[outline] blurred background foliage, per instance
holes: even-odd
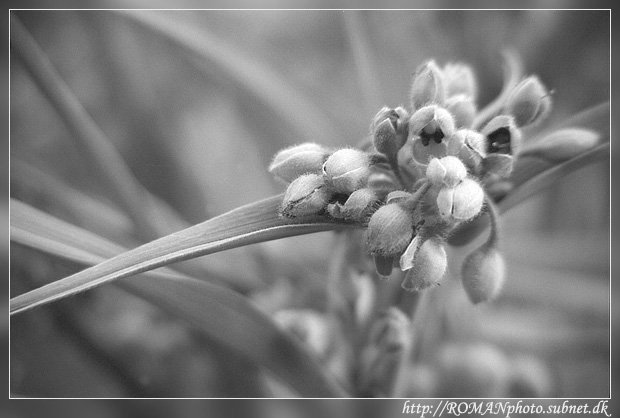
[[[335,146],[353,145],[366,136],[370,120],[381,106],[407,104],[411,73],[426,59],[469,62],[478,73],[481,104],[491,101],[502,87],[502,51],[512,47],[522,58],[526,72],[536,74],[553,90],[554,109],[546,125],[552,125],[577,112],[609,99],[609,13],[604,11],[211,11],[143,11],[128,15],[107,11],[16,11],[16,15],[42,47],[72,91],[108,137],[141,183],[193,223],[284,190],[265,170],[273,154],[286,145],[309,141]],[[518,206],[503,217],[503,247],[510,269],[504,294],[489,307],[471,307],[456,279],[429,293],[428,323],[422,333],[436,333],[432,315],[446,315],[450,339],[427,349],[449,353],[420,362],[411,376],[431,376],[410,382],[406,396],[491,396],[490,392],[465,392],[468,376],[449,387],[442,386],[442,368],[467,352],[488,352],[501,363],[524,360],[541,386],[535,396],[570,397],[609,397],[609,165],[603,162],[574,173],[546,192]],[[11,319],[11,393],[39,397],[244,397],[287,396],[280,387],[268,384],[256,368],[148,304],[110,285]],[[143,240],[129,218],[103,188],[89,164],[73,145],[66,127],[14,55],[10,67],[11,196],[124,245],[134,246]],[[320,307],[333,234],[323,233],[271,242],[231,251],[217,260],[232,276],[243,276],[245,293],[270,314],[284,308]],[[17,245],[11,245],[11,297],[83,268]],[[201,57],[139,22],[151,18],[191,40],[206,54]],[[459,263],[449,267],[457,278]],[[455,249],[456,260],[467,252]]]

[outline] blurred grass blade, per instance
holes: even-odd
[[[528,145],[523,149],[523,153],[527,154],[529,149],[534,148],[538,142],[550,133],[560,129],[571,127],[591,129],[597,132],[601,135],[600,142],[605,142],[609,141],[610,120],[610,103],[606,102],[591,107],[570,117],[556,125],[537,134],[528,141]],[[533,156],[517,158],[513,172],[510,179],[515,188],[520,186],[533,177],[546,170],[553,168],[557,162]]]
[[[36,206],[45,207],[48,214],[61,213],[66,220],[77,225],[88,225],[90,231],[94,232],[103,237],[128,245],[133,241],[133,222],[117,207],[71,187],[65,183],[16,157],[11,156],[10,179],[11,195],[27,203],[31,200],[36,199]]]
[[[292,85],[269,68],[248,58],[243,51],[238,51],[234,45],[229,44],[212,33],[206,32],[204,28],[198,30],[164,16],[162,12],[153,11],[148,13],[141,11],[117,11],[115,12],[157,35],[162,36],[190,54],[211,65],[215,64],[222,74],[236,81],[254,96],[274,110],[283,123],[287,124],[297,132],[291,137],[297,137],[299,142],[307,141],[314,142],[318,138],[331,138],[336,136],[339,131],[331,123],[324,112],[308,100]]]
[[[500,112],[513,88],[519,83],[523,74],[523,67],[521,59],[515,51],[507,50],[502,55],[504,59],[503,76],[504,80],[501,92],[499,94],[494,100],[478,112],[473,123],[473,129],[479,130],[483,125]]]
[[[113,195],[116,201],[125,209],[147,239],[153,239],[188,226],[178,217],[173,209],[159,199],[152,195],[139,183],[109,140],[79,101],[48,58],[20,21],[11,13],[10,20],[11,28],[10,33],[11,51],[18,56],[36,83],[61,117],[72,134],[74,145],[78,148],[93,170]]]
[[[210,339],[216,340],[255,363],[263,366],[295,388],[302,396],[315,397],[345,396],[343,390],[323,372],[323,368],[313,359],[299,343],[277,327],[268,317],[235,292],[181,275],[172,272],[164,268],[142,274],[131,279],[115,282],[122,288],[156,305],[197,328]],[[95,264],[127,250],[96,235],[50,216],[21,202],[11,200],[11,240],[18,243],[67,259],[88,265]]]
[[[18,198],[22,193],[25,197],[36,195],[37,206],[50,208],[49,213],[54,214],[53,210],[57,209],[57,213],[63,214],[63,218],[79,226],[88,226],[89,231],[131,248],[143,243],[136,240],[130,219],[117,209],[63,183],[57,179],[16,158],[11,158],[11,183],[12,191]],[[202,277],[207,280],[223,284],[240,291],[246,291],[255,287],[260,281],[253,270],[254,262],[249,256],[239,260],[239,254],[223,252],[211,256],[208,260],[193,260],[179,264],[175,269],[193,277]]]
[[[581,155],[549,169],[525,182],[509,194],[499,202],[499,209],[503,212],[515,206],[524,200],[557,182],[571,173],[590,164],[608,159],[610,155],[610,143],[604,143]]]
[[[335,223],[329,223],[317,218],[310,219],[313,223],[296,223],[280,217],[277,210],[283,197],[279,195],[241,207],[194,226],[143,245],[95,266],[53,283],[16,297],[11,300],[11,313],[13,314],[72,295],[109,281],[129,276],[180,261],[233,248],[270,240],[346,227]],[[12,211],[11,218],[20,216]]]
[[[581,168],[593,163],[608,160],[610,155],[610,144],[607,142],[579,156],[547,169],[537,174],[533,174],[524,180],[503,199],[498,204],[498,209],[503,213],[535,194],[547,188],[553,184],[560,181],[569,174]],[[487,227],[489,222],[488,216],[480,216],[473,221],[462,225],[450,236],[449,243],[456,246],[465,245],[469,243]]]
[[[356,10],[347,10],[342,13],[345,25],[346,33],[352,53],[359,80],[359,90],[363,93],[365,104],[365,110],[370,113],[367,116],[372,117],[378,106],[381,106],[378,81],[373,66],[373,61],[372,48],[365,29],[362,19],[362,11]]]

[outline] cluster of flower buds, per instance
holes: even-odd
[[[434,286],[442,280],[447,266],[446,238],[458,224],[471,220],[486,211],[492,219],[492,231],[487,242],[466,259],[463,269],[463,283],[471,300],[476,303],[496,297],[503,280],[504,262],[497,248],[497,224],[493,203],[509,190],[509,181],[514,159],[521,149],[522,128],[537,123],[548,114],[551,104],[550,94],[537,77],[528,77],[517,83],[494,112],[477,110],[478,87],[472,67],[459,63],[450,63],[441,67],[431,60],[424,63],[413,76],[409,107],[382,108],[373,119],[370,127],[373,149],[346,148],[333,151],[317,144],[302,144],[280,151],[269,168],[272,173],[289,183],[280,212],[283,217],[296,218],[312,215],[326,216],[367,226],[367,246],[380,276],[388,277],[396,266],[406,272],[403,288],[416,291]]]
[[[333,151],[313,143],[305,143],[280,151],[275,157],[269,169],[277,177],[290,183],[284,197],[280,212],[282,216],[290,218],[302,218],[314,215],[327,215],[333,218],[363,223],[367,222],[367,218],[378,207],[381,197],[376,191],[368,187],[368,182],[372,172],[372,167],[379,162],[376,155],[355,148],[345,148]]]

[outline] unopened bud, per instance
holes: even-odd
[[[364,187],[370,173],[370,159],[367,153],[356,149],[348,148],[344,148],[333,153],[327,160],[323,166],[323,172],[325,177],[333,186],[336,191],[342,193],[349,193],[362,187]]]
[[[318,144],[312,143],[305,143],[281,150],[275,156],[268,170],[279,178],[290,183],[302,174],[315,173],[320,173],[323,164],[329,152],[327,149]]]
[[[367,236],[368,249],[370,253],[383,256],[396,256],[403,252],[411,240],[413,233],[413,225],[411,213],[403,208],[400,204],[394,203],[381,206],[371,217],[368,225]]]
[[[454,133],[448,144],[448,154],[458,157],[472,172],[476,172],[486,153],[486,138],[480,133],[476,131],[465,129],[460,129]]]
[[[446,96],[443,75],[435,61],[431,60],[420,66],[413,78],[411,93],[411,103],[413,109],[418,109],[429,104],[438,103],[443,103]]]
[[[467,256],[462,266],[462,282],[469,299],[475,304],[491,300],[498,295],[505,280],[505,263],[501,254],[494,245],[485,244]]]
[[[346,219],[349,219],[362,222],[373,212],[378,201],[378,196],[371,188],[363,188],[354,191],[347,199],[342,209],[343,214]]]
[[[453,219],[461,221],[467,220],[476,216],[482,208],[484,200],[484,192],[480,185],[473,179],[467,178],[454,187],[443,187],[439,192],[436,200],[440,215],[445,219]]]
[[[453,187],[460,183],[467,175],[467,170],[463,163],[456,157],[452,156],[447,156],[439,159],[435,158],[430,161],[426,171],[426,176],[433,185],[439,185],[437,186],[445,185],[449,187]]]
[[[285,194],[281,210],[281,214],[286,217],[293,218],[316,214],[325,208],[333,193],[328,187],[325,187],[325,181],[321,175],[315,174],[307,174],[299,177],[290,184]]]
[[[600,140],[600,136],[597,132],[580,128],[568,128],[555,131],[543,138],[536,144],[523,151],[529,155],[537,156],[548,160],[557,162],[567,160],[576,157],[589,150],[598,144]]]
[[[378,347],[385,353],[404,349],[410,342],[411,338],[411,323],[408,317],[399,309],[395,307],[390,307],[384,314],[373,323],[369,333],[369,339],[368,344]]]
[[[395,156],[405,143],[408,135],[408,120],[409,116],[407,112],[404,108],[400,107],[393,109],[383,107],[375,117],[371,126],[372,133],[375,147],[377,151],[388,156]]]
[[[471,97],[463,95],[456,95],[458,96],[453,96],[447,99],[445,105],[447,110],[453,115],[455,122],[456,128],[470,128],[472,125],[477,111],[475,103]]]
[[[426,171],[426,178],[434,185],[442,185],[444,179],[446,175],[446,168],[441,163],[439,158],[432,158],[428,164]]]
[[[402,284],[403,288],[408,291],[418,291],[435,286],[440,283],[445,273],[447,266],[447,256],[443,241],[438,237],[432,237],[425,240],[416,251],[413,263],[413,267],[409,270]]]
[[[446,94],[448,97],[460,94],[470,97],[474,102],[477,97],[477,84],[475,74],[471,66],[461,63],[447,63],[442,70],[446,89]]]
[[[455,126],[453,117],[446,109],[433,105],[421,108],[412,115],[409,124],[409,133],[413,141],[413,158],[420,164],[426,165],[431,157],[439,158],[447,155],[447,149],[450,138],[455,133]]]
[[[327,353],[331,343],[330,333],[326,319],[320,313],[310,310],[297,310],[289,309],[277,311],[274,315],[274,320],[284,329],[293,334],[312,349],[318,356],[323,356]]]
[[[396,377],[403,363],[404,356],[407,352],[412,340],[412,332],[411,321],[399,308],[391,307],[371,324],[367,343],[361,351],[359,365],[358,382],[361,393],[376,397],[384,397],[391,391]]]
[[[548,115],[552,103],[550,95],[546,88],[536,76],[530,76],[519,83],[513,90],[507,100],[505,107],[505,112],[514,116],[517,126],[523,127],[540,121]]]
[[[481,132],[487,139],[487,153],[498,153],[515,155],[518,153],[521,143],[521,132],[517,127],[514,119],[512,116],[504,115],[499,115],[492,119],[482,128]]]
[[[485,174],[490,174],[498,177],[502,179],[508,179],[512,171],[514,158],[510,155],[502,154],[489,154],[483,161],[482,167]]]
[[[369,274],[352,274],[352,282],[354,289],[354,314],[357,324],[361,326],[364,326],[372,316],[375,305],[377,293],[374,283],[373,277]]]

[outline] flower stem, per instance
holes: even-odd
[[[490,247],[497,245],[499,238],[498,230],[499,228],[498,223],[499,213],[498,209],[493,200],[489,195],[485,193],[485,202],[487,206],[490,223],[490,233],[485,244]]]

